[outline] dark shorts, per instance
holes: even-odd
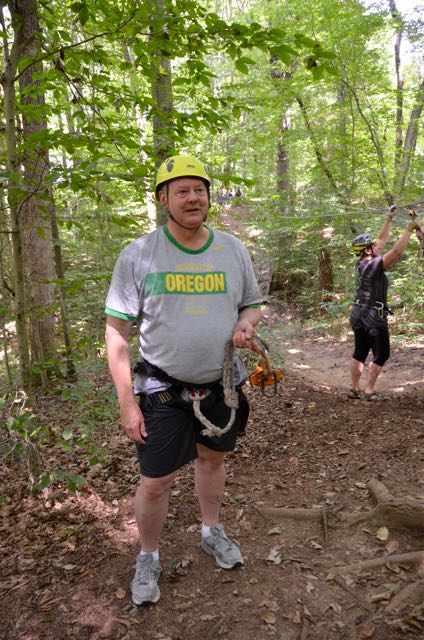
[[[136,444],[141,475],[148,477],[162,477],[171,473],[198,457],[196,445],[199,443],[212,450],[220,452],[228,452],[234,450],[237,437],[243,434],[248,420],[249,406],[245,395],[239,389],[239,407],[236,412],[235,420],[230,430],[221,437],[210,437],[200,434],[204,427],[194,415],[192,402],[182,400],[179,392],[172,389],[162,393],[140,396],[140,405],[144,418],[148,436],[144,445]],[[212,393],[200,402],[200,410],[209,421],[221,428],[227,425],[231,412],[230,408],[225,404],[223,393]],[[158,403],[158,397],[166,401]]]
[[[354,329],[355,341],[355,347],[353,355],[353,358],[358,361],[364,363],[371,349],[373,356],[373,361],[376,365],[383,366],[390,356],[390,342],[388,325],[385,326],[371,329],[365,328],[360,328]]]

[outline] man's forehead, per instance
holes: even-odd
[[[170,186],[175,189],[180,188],[185,186],[190,187],[201,186],[205,186],[203,181],[199,178],[191,177],[184,177],[182,178],[176,178],[170,182]]]

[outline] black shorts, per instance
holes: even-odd
[[[233,425],[227,433],[220,437],[210,437],[202,435],[201,431],[205,428],[194,415],[193,403],[182,399],[179,391],[170,390],[166,392],[140,396],[140,407],[143,414],[148,438],[143,445],[136,443],[141,475],[148,477],[162,477],[171,473],[198,457],[196,445],[199,443],[212,450],[222,452],[232,451],[235,447],[237,436],[243,434],[248,420],[249,406],[245,395],[239,390],[239,405]],[[232,410],[225,404],[223,392],[211,392],[200,404],[200,410],[209,421],[221,428],[226,427]],[[158,397],[165,402],[158,403]]]
[[[368,355],[370,350],[372,350],[373,356],[373,361],[376,365],[383,366],[390,356],[390,342],[388,325],[370,329],[366,328],[360,328],[354,329],[355,341],[355,347],[353,355],[353,358],[358,361],[364,363]]]

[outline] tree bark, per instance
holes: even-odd
[[[305,125],[315,153],[316,158],[324,174],[327,178],[331,187],[340,203],[346,208],[349,204],[349,203],[346,197],[339,187],[335,178],[330,168],[324,158],[324,156],[318,144],[312,124],[310,120],[307,108],[303,100],[300,96],[297,96],[297,101],[304,120]]]
[[[419,123],[422,113],[424,101],[424,78],[423,78],[418,89],[414,107],[411,113],[403,147],[401,165],[397,176],[396,191],[397,195],[400,196],[404,189],[411,162],[415,151],[419,127]]]
[[[149,32],[150,38],[151,90],[154,106],[152,123],[153,129],[153,142],[156,171],[159,166],[173,151],[174,146],[172,133],[174,124],[173,109],[173,94],[171,61],[170,57],[163,55],[156,41],[157,36],[150,27]],[[163,0],[149,0],[152,16],[164,16],[166,12]],[[167,215],[163,208],[156,204],[156,225],[159,226],[165,223],[167,219]],[[159,36],[163,39],[169,39],[165,27]]]
[[[403,95],[404,83],[401,60],[401,46],[403,34],[403,22],[394,0],[389,0],[390,10],[395,23],[395,38],[394,47],[395,65],[397,85],[396,92],[396,135],[395,146],[394,169],[394,175],[396,176],[399,170],[402,155],[403,135]]]
[[[13,262],[14,284],[14,301],[19,367],[21,382],[24,387],[28,386],[31,380],[30,371],[30,355],[28,331],[25,312],[26,304],[26,298],[23,251],[22,212],[22,191],[20,187],[21,175],[19,159],[17,153],[16,126],[16,106],[15,77],[18,59],[21,55],[18,44],[15,38],[10,52],[6,43],[4,48],[5,64],[4,72],[1,77],[1,82],[3,87],[7,157],[7,168],[9,172],[9,177],[7,191],[10,214]],[[5,32],[3,12],[0,6],[1,21]]]
[[[49,173],[49,160],[47,148],[43,147],[41,134],[47,131],[45,120],[45,97],[39,81],[33,77],[42,71],[41,64],[31,64],[19,74],[19,79],[25,151],[22,159],[26,196],[22,204],[22,222],[25,253],[25,267],[27,282],[27,304],[29,308],[31,353],[31,359],[36,371],[33,376],[33,383],[46,385],[48,380],[59,375],[55,337],[54,301],[54,286],[52,282],[55,276],[49,215],[49,208],[54,205],[51,192],[43,184]],[[40,53],[40,35],[36,0],[9,0],[9,5],[15,37],[21,56],[36,59]]]

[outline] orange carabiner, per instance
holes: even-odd
[[[277,384],[281,381],[282,375],[282,371],[277,369],[273,369],[266,354],[265,345],[257,337],[253,337],[254,340],[258,348],[257,351],[261,357],[259,364],[256,366],[256,370],[248,378],[251,385],[260,386],[263,394],[268,397],[272,397],[276,395],[277,391]],[[272,387],[272,391],[269,393],[266,392],[266,387]]]

